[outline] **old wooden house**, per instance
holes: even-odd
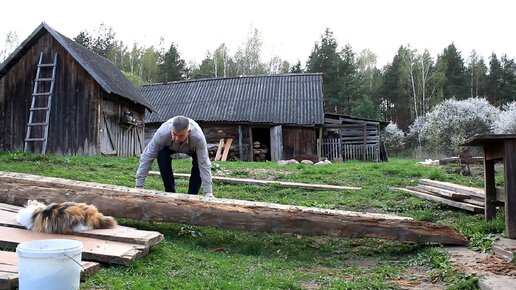
[[[286,74],[284,75],[249,76],[206,79],[144,85],[140,91],[161,114],[153,113],[146,116],[146,140],[150,139],[161,123],[174,116],[179,115],[187,116],[197,121],[203,129],[210,147],[218,145],[220,140],[231,138],[233,142],[232,151],[236,159],[252,161],[257,160],[277,160],[294,158],[296,156],[317,156],[317,132],[324,124],[322,74]]]
[[[47,153],[81,155],[102,155],[131,156],[138,155],[144,150],[144,120],[145,110],[152,110],[152,106],[113,63],[61,34],[43,22],[0,66],[0,151],[13,151],[24,150],[40,153]]]
[[[145,139],[147,144],[161,123],[176,115],[184,115],[195,119],[202,127],[211,148],[217,148],[222,140],[234,139],[231,147],[234,159],[252,161],[290,159],[309,159],[316,161],[325,158],[332,160],[348,160],[353,159],[375,161],[385,160],[381,154],[380,129],[389,123],[384,122],[329,113],[324,112],[324,98],[321,74],[295,74],[233,77],[183,81],[144,85],[141,92],[160,113],[147,114],[145,119],[146,125]],[[216,149],[209,152],[214,157]]]

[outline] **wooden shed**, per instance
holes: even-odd
[[[325,113],[324,135],[322,139],[322,156],[332,160],[354,160],[373,161],[377,162],[382,161],[387,161],[387,156],[385,148],[381,140],[380,130],[384,128],[390,123],[388,122],[331,113]]]
[[[43,22],[0,66],[0,145],[0,151],[14,151],[25,150],[37,153],[46,153],[80,155],[97,155],[101,154],[121,156],[137,156],[144,150],[144,121],[145,109],[152,110],[152,106],[113,63],[61,34]]]
[[[187,116],[197,121],[203,129],[210,147],[216,147],[221,139],[228,140],[230,137],[233,141],[231,148],[232,157],[241,160],[253,161],[290,159],[299,156],[317,159],[318,152],[317,143],[317,135],[324,122],[322,74],[294,74],[232,77],[172,82],[144,85],[140,91],[161,114],[152,113],[145,116],[146,130],[146,141],[148,142],[161,123],[174,116],[181,115]]]

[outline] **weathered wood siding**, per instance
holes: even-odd
[[[274,158],[291,159],[296,155],[316,155],[316,129],[311,127],[291,127],[279,126],[266,128],[262,126],[257,127],[247,124],[245,125],[240,125],[242,129],[242,155],[241,160],[249,160],[249,153],[252,147],[253,142],[258,141],[266,145],[273,150],[281,150],[281,152],[275,152]],[[239,124],[226,124],[204,123],[199,123],[207,139],[208,147],[218,145],[220,139],[234,138],[231,148],[237,152],[236,156],[240,156],[239,139]],[[152,137],[161,124],[156,123],[146,124],[145,135],[145,146],[149,142]],[[258,128],[266,129],[270,131],[266,140],[261,139],[256,136],[250,136],[249,131]],[[273,139],[281,133],[281,141]]]
[[[317,155],[316,146],[316,129],[312,127],[287,127],[283,126],[283,159],[291,159],[298,155]]]
[[[4,97],[2,106],[5,113],[0,124],[4,131],[2,135],[6,137],[2,142],[2,150],[23,150],[36,71],[36,66],[38,62],[40,53],[44,51],[44,64],[52,61],[54,53],[58,53],[58,63],[56,71],[56,80],[54,86],[47,147],[47,152],[62,154],[96,154],[96,137],[97,117],[95,113],[96,104],[99,100],[100,90],[99,86],[49,33],[42,36],[21,58],[2,79],[1,85],[3,92],[0,96]],[[31,142],[30,151],[40,152],[41,142]]]
[[[23,54],[21,58],[0,81],[0,151],[15,151],[24,149],[24,141],[26,134],[35,76],[40,53],[44,53],[44,63],[52,62],[54,53],[58,55],[57,67],[52,100],[47,148],[48,153],[68,155],[97,155],[102,153],[106,146],[105,137],[106,119],[113,132],[112,138],[115,146],[111,152],[115,152],[119,156],[130,156],[139,155],[144,148],[143,139],[143,128],[138,128],[127,130],[120,127],[119,121],[122,105],[129,106],[138,120],[143,120],[143,107],[129,102],[122,104],[123,99],[108,94],[97,82],[49,33],[45,33],[40,39]],[[41,142],[31,142],[29,150],[33,152],[41,152]],[[103,111],[108,111],[114,113],[106,118]],[[34,133],[30,136],[39,136]]]

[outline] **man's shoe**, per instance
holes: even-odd
[[[211,193],[206,193],[205,196],[207,198],[215,198],[213,194]]]

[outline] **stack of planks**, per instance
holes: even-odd
[[[50,239],[70,239],[82,241],[84,247],[82,255],[82,265],[85,270],[81,275],[91,275],[97,273],[100,267],[99,262],[113,264],[129,265],[134,260],[146,256],[151,248],[155,246],[163,240],[163,236],[160,232],[138,230],[134,228],[119,226],[113,229],[94,230],[74,233],[73,235],[64,235],[40,233],[27,230],[17,223],[15,218],[20,207],[12,205],[0,203],[0,248],[15,250],[19,243],[35,240]],[[15,289],[18,285],[18,258],[16,252],[0,251],[0,285],[0,289]]]
[[[396,188],[396,189],[410,193],[420,198],[439,202],[454,207],[477,213],[484,213],[485,194],[483,189],[479,188],[468,187],[447,182],[443,182],[426,179],[420,179],[420,185],[414,187],[400,188]]]

